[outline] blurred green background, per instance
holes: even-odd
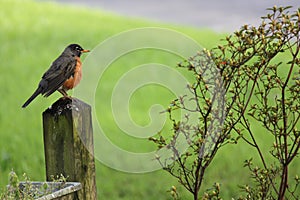
[[[33,180],[45,181],[45,170],[42,129],[42,112],[60,97],[60,93],[55,93],[48,98],[38,97],[25,110],[20,107],[36,88],[41,76],[53,61],[69,43],[79,43],[85,48],[91,50],[104,40],[118,33],[135,28],[150,27],[156,27],[169,28],[180,32],[194,39],[205,48],[211,48],[220,43],[220,39],[224,37],[225,33],[216,33],[212,31],[181,26],[174,26],[166,24],[160,24],[133,18],[126,18],[102,11],[73,6],[69,6],[46,2],[37,2],[29,0],[0,0],[0,55],[1,59],[0,70],[0,93],[1,97],[0,110],[0,187],[3,188],[8,182],[8,173],[13,169],[21,177],[24,172]],[[175,179],[162,170],[141,174],[132,174],[117,171],[97,162],[96,166],[98,199],[172,199],[168,191],[172,185],[177,186],[181,199],[190,199],[191,195],[186,192]],[[127,150],[138,152],[146,152],[150,150],[155,150],[155,146],[146,139],[136,139],[123,134],[114,122],[108,102],[110,93],[116,81],[122,74],[121,66],[135,66],[142,63],[155,62],[175,67],[181,60],[178,56],[147,50],[143,52],[138,52],[116,61],[106,73],[98,88],[108,93],[96,95],[98,112],[99,117],[103,118],[105,123],[105,131],[111,133],[107,136],[117,145]],[[244,160],[257,155],[255,151],[242,142],[237,145],[233,145],[223,148],[210,167],[204,182],[204,188],[210,188],[214,182],[220,182],[223,189],[222,194],[225,200],[239,195],[238,184],[246,183],[248,179],[247,170],[242,168]],[[165,107],[176,96],[162,88],[153,88],[149,87],[136,92],[130,103],[131,116],[139,125],[145,125],[149,123],[148,109],[153,103],[158,103]],[[163,130],[168,132],[171,125],[167,123]],[[261,137],[259,142],[263,143],[268,140],[267,135],[265,138]]]

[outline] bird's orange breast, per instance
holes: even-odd
[[[81,66],[82,64],[79,57],[76,57],[77,63],[76,61],[76,66],[74,71],[74,75],[72,76],[64,82],[63,87],[63,88],[68,90],[72,89],[78,85],[82,77],[82,70]]]

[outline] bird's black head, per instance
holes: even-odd
[[[87,50],[83,49],[80,45],[76,44],[70,44],[64,51],[64,52],[69,54],[69,53],[76,56],[80,57],[82,53],[89,52],[89,50]]]

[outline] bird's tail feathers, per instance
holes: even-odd
[[[41,92],[41,88],[39,86],[36,90],[28,100],[23,104],[22,108],[24,108],[28,106]]]

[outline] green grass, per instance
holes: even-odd
[[[45,174],[43,148],[42,125],[41,113],[50,105],[59,98],[60,94],[56,93],[48,98],[38,97],[27,109],[20,109],[22,105],[35,89],[41,76],[51,63],[68,43],[80,43],[84,48],[93,49],[101,42],[114,35],[134,28],[155,27],[171,28],[182,32],[198,41],[205,47],[210,47],[216,44],[220,35],[208,30],[200,30],[184,27],[177,27],[149,22],[137,19],[128,19],[106,12],[77,7],[60,5],[53,3],[45,3],[29,1],[5,0],[0,2],[1,9],[0,14],[0,54],[3,61],[0,66],[0,92],[1,96],[0,113],[0,131],[1,135],[0,146],[0,186],[4,187],[8,182],[8,173],[12,168],[21,176],[25,171],[32,180],[44,180]],[[167,191],[171,185],[179,185],[176,181],[163,171],[159,171],[143,174],[132,174],[120,172],[109,168],[97,162],[97,181],[99,198],[104,199],[166,199],[170,197]],[[133,140],[121,132],[112,121],[111,114],[106,108],[107,99],[102,100],[100,94],[99,99],[101,111],[101,117],[105,118],[107,125],[104,129],[114,134],[109,136],[112,141],[128,150],[141,152],[154,149],[154,145],[150,143],[145,139]],[[132,64],[129,59],[120,58],[103,79],[104,85],[110,90],[116,79],[122,72],[114,68],[125,64],[129,65],[143,61],[142,58]],[[138,109],[131,108],[133,117],[140,124],[149,124],[149,118],[144,112],[153,101],[153,99],[149,101],[145,100],[137,105]],[[147,61],[155,61],[159,63],[165,63],[171,66],[175,66],[179,59],[173,60],[174,56],[170,55],[161,55],[154,52],[154,55],[148,57]],[[167,98],[161,100],[164,106],[175,96],[166,94]],[[179,188],[183,196],[189,196],[183,189]],[[110,79],[110,73],[117,74]],[[122,140],[118,139],[118,135],[122,135]],[[135,96],[142,95],[137,92]]]
[[[136,28],[153,27],[170,28],[181,32],[194,39],[206,48],[210,48],[218,44],[224,34],[219,34],[206,30],[160,24],[138,19],[126,18],[102,11],[70,6],[60,5],[53,3],[38,3],[33,1],[3,0],[0,4],[0,54],[2,62],[0,66],[0,92],[1,96],[0,115],[0,187],[4,187],[7,182],[9,170],[14,169],[20,175],[25,172],[33,180],[45,180],[45,167],[43,151],[42,121],[41,113],[61,96],[58,92],[47,98],[39,97],[25,110],[20,107],[36,88],[41,76],[51,63],[68,43],[80,43],[84,48],[92,49],[108,38],[121,32]],[[144,63],[155,62],[175,67],[177,62],[181,61],[180,57],[169,53],[152,50],[144,50],[130,53],[117,59],[105,73],[97,87],[96,102],[97,116],[105,125],[103,126],[108,138],[118,146],[126,150],[134,152],[146,152],[155,150],[155,146],[146,139],[137,139],[124,134],[115,123],[110,108],[110,98],[111,92],[120,77],[127,71],[133,67]],[[162,170],[141,174],[135,174],[120,172],[97,162],[97,186],[99,199],[170,199],[170,195],[166,192],[173,184],[177,187],[182,199],[192,198],[175,180]],[[223,148],[210,167],[205,180],[205,188],[209,188],[215,181],[222,183],[224,199],[228,199],[237,195],[239,191],[237,185],[247,182],[246,170],[242,168],[244,159],[256,156],[256,152],[245,144],[241,143]],[[149,86],[136,91],[129,103],[132,119],[141,126],[151,123],[148,111],[152,104],[158,103],[166,107],[175,96],[170,92],[159,86]],[[163,131],[168,131],[171,125],[167,123]],[[269,138],[261,138],[261,144]]]

